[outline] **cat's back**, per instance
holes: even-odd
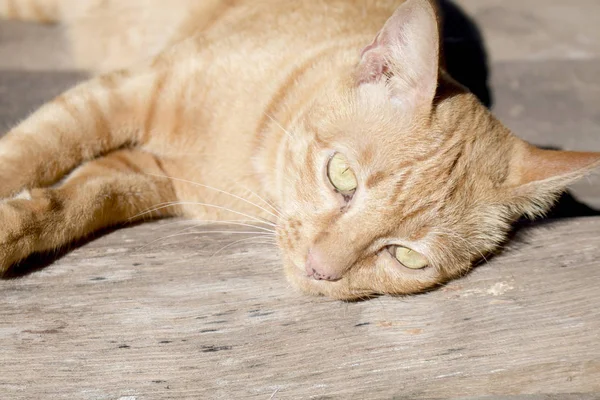
[[[202,35],[209,41],[222,41],[228,46],[236,46],[246,49],[269,46],[291,48],[300,47],[338,37],[363,34],[372,35],[403,0],[307,0],[300,1],[262,0],[142,0],[130,0],[126,2],[115,0],[96,1],[92,0],[82,2],[78,0],[70,10],[65,11],[74,58],[79,67],[99,72],[126,67],[142,62],[155,56],[170,46],[194,35]]]

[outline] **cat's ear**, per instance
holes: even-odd
[[[534,216],[544,213],[552,204],[557,196],[565,190],[567,186],[593,170],[600,167],[600,152],[582,152],[551,150],[541,149],[523,141],[519,140],[514,149],[509,168],[509,174],[505,184],[512,191],[513,202],[519,213]]]
[[[439,29],[437,17],[434,7],[429,0],[408,0],[396,10],[376,36],[372,43],[363,49],[360,61],[357,67],[355,78],[358,85],[386,81],[390,90],[391,99],[401,104],[405,104],[415,107],[423,106],[430,107],[437,88],[439,61]]]

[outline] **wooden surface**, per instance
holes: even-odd
[[[178,233],[188,225],[168,221],[119,230],[73,251],[52,266],[21,279],[0,282],[2,305],[0,316],[0,391],[2,399],[154,399],[255,398],[259,399],[338,398],[446,398],[491,394],[588,393],[590,399],[600,397],[600,280],[599,256],[600,218],[589,218],[543,225],[521,231],[505,253],[478,268],[467,277],[429,294],[403,298],[383,298],[351,304],[305,296],[290,289],[282,274],[276,249],[272,246],[239,243],[215,255],[223,246],[241,238],[226,234],[202,234],[153,240]]]
[[[460,280],[426,295],[403,298],[382,298],[360,303],[345,303],[305,296],[292,290],[284,279],[276,248],[250,241],[223,248],[245,237],[231,234],[203,234],[166,238],[190,225],[165,221],[116,231],[80,247],[44,269],[17,279],[0,282],[0,399],[97,399],[126,400],[171,399],[416,399],[484,398],[488,400],[567,400],[600,399],[600,216],[540,224],[520,231],[507,251]],[[600,150],[600,61],[597,0],[459,0],[478,25],[488,46],[495,111],[514,132],[535,143],[582,150]],[[0,133],[45,101],[84,77],[72,70],[57,28],[0,22]],[[600,208],[600,173],[575,185],[576,196]]]

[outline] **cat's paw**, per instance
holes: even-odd
[[[0,276],[10,269],[10,267],[30,254],[32,246],[31,233],[36,232],[36,225],[33,210],[28,206],[32,199],[30,191],[24,190],[16,196],[9,199],[0,200]]]

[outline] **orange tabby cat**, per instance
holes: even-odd
[[[49,102],[0,139],[0,256],[0,272],[33,253],[55,249],[104,227],[144,218],[180,215],[192,218],[238,220],[250,215],[271,220],[290,282],[309,293],[349,300],[378,293],[395,294],[418,292],[465,273],[483,255],[493,251],[504,241],[511,223],[523,215],[534,216],[545,212],[565,186],[600,164],[600,154],[540,150],[513,136],[468,91],[450,78],[440,65],[439,32],[436,9],[428,0],[300,0],[169,0],[0,0],[0,15],[9,18],[64,22],[69,32],[75,58],[81,66],[103,73]],[[249,190],[264,200],[245,200]]]

